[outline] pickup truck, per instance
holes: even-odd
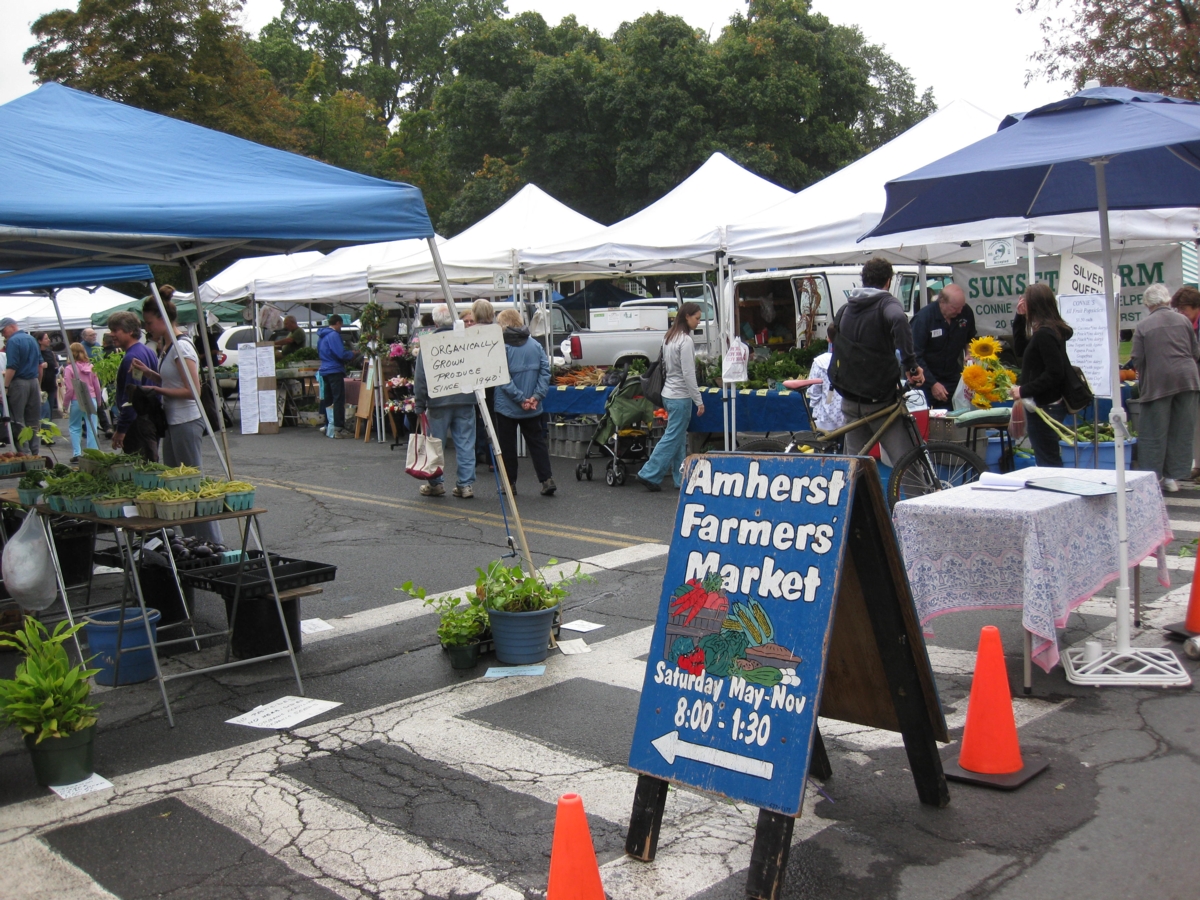
[[[639,359],[649,361],[657,359],[666,331],[659,329],[633,329],[612,331],[580,330],[573,333],[563,343],[564,355],[572,366],[622,366]],[[708,355],[712,346],[714,353],[719,345],[719,331],[712,302],[709,298],[689,297],[701,305],[703,312],[701,324],[693,334],[697,355]],[[681,301],[675,297],[631,300],[622,303],[619,309],[655,307],[666,307],[672,321]]]

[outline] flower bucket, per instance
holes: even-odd
[[[529,664],[541,662],[548,656],[550,638],[556,607],[528,612],[506,612],[495,610],[488,611],[496,656],[499,662],[512,665]]]
[[[86,728],[61,738],[47,738],[36,744],[34,735],[25,735],[26,745],[29,749],[37,784],[44,786],[58,786],[77,783],[88,778],[94,773],[93,754],[95,725]]]
[[[477,640],[470,643],[447,646],[445,648],[450,660],[451,668],[459,670],[466,670],[474,668],[477,664],[479,655],[480,645]]]

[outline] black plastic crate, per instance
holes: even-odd
[[[216,593],[221,593],[213,585],[214,580],[228,575],[236,576],[238,570],[239,562],[206,566],[185,570],[180,568],[180,579],[185,585]],[[263,569],[264,565],[262,551],[247,551],[247,562],[242,564],[246,573]],[[271,554],[272,561],[276,563],[282,558],[275,554]]]
[[[175,560],[176,569],[181,573],[194,570],[213,567],[221,565],[221,559],[219,554],[215,554],[209,557],[193,558],[186,560]]]
[[[336,576],[337,567],[323,563],[272,556],[272,570],[279,592],[305,586],[333,581]],[[208,586],[203,588],[231,600],[237,590],[239,576],[235,564],[230,567],[220,567],[220,573],[215,569],[202,570],[202,577]],[[270,583],[265,566],[260,559],[257,565],[244,569],[241,575],[241,598],[247,599],[270,596]],[[188,573],[187,578],[196,577],[194,573]]]

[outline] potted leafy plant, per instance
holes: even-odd
[[[14,648],[24,654],[13,679],[0,679],[0,718],[20,730],[30,751],[37,782],[44,786],[70,784],[86,779],[93,773],[93,745],[96,707],[88,703],[90,688],[89,678],[99,671],[80,664],[71,665],[64,645],[82,626],[60,622],[51,633],[33,617],[26,617],[24,627],[14,632],[11,638],[0,639],[0,645]]]
[[[537,575],[523,572],[519,565],[508,566],[497,560],[484,569],[477,569],[476,596],[487,610],[497,659],[508,664],[525,664],[541,662],[548,654],[550,636],[555,615],[561,602],[568,595],[569,582],[581,578],[578,567],[572,577],[562,575],[557,582],[550,582]]]
[[[417,587],[410,581],[402,585],[402,590],[434,607],[439,615],[438,637],[449,658],[453,669],[471,669],[477,664],[481,640],[488,626],[488,615],[479,597],[472,595],[462,598],[451,596],[428,597],[425,588]]]

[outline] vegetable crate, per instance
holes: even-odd
[[[272,569],[279,592],[309,585],[334,581],[338,567],[317,562],[272,556]],[[237,590],[238,576],[236,562],[231,566],[222,566],[206,570],[202,577],[208,586],[203,588],[231,600]],[[260,558],[257,565],[248,563],[242,574],[241,599],[249,599],[270,596],[270,583],[265,566]]]
[[[183,500],[179,501],[155,501],[156,514],[158,518],[170,521],[177,521],[195,516],[196,500]]]

